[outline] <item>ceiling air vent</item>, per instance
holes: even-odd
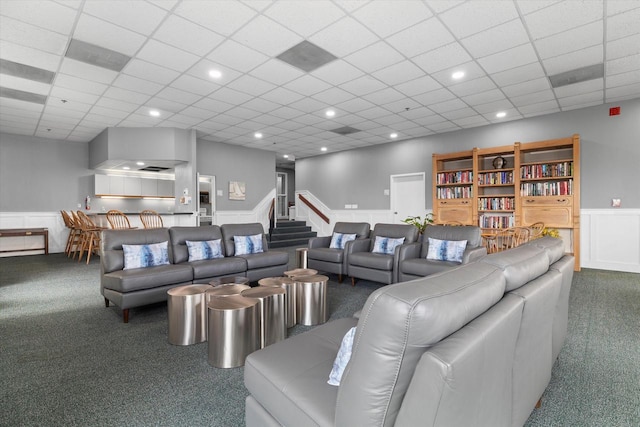
[[[169,170],[171,168],[166,167],[154,166],[146,166],[146,167],[139,169],[139,171],[158,172]]]
[[[342,127],[330,130],[332,132],[342,135],[347,135],[355,133],[362,131],[360,130],[349,126],[346,126]]]
[[[89,64],[118,72],[122,70],[131,58],[121,53],[95,45],[78,40],[72,39],[65,55],[66,57],[80,61]]]
[[[4,87],[0,87],[0,97],[10,98],[27,102],[30,102],[45,105],[47,100],[47,96],[30,92],[23,91]]]
[[[3,59],[0,59],[0,73],[47,84],[51,84],[55,76],[54,72],[47,70],[15,62]]]
[[[551,85],[554,88],[600,78],[604,77],[604,64],[601,63],[568,71],[551,76],[549,78]]]
[[[338,58],[337,57],[316,45],[305,40],[277,56],[277,58],[289,64],[306,72],[310,72]]]

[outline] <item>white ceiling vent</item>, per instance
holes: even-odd
[[[362,131],[360,130],[349,126],[346,126],[342,127],[330,130],[332,132],[342,135],[347,135],[355,133]]]
[[[117,52],[75,39],[72,39],[65,55],[66,57],[96,66],[119,72],[122,70],[131,58],[121,53]]]
[[[47,96],[30,92],[23,91],[4,87],[0,87],[0,97],[9,98],[27,102],[35,103],[45,105],[47,98]]]
[[[277,56],[277,58],[289,64],[306,72],[311,72],[336,59],[336,56],[312,43],[305,40]]]
[[[34,81],[47,84],[51,84],[55,76],[54,72],[47,70],[15,62],[3,59],[0,59],[0,73],[3,74]]]
[[[604,64],[601,63],[572,70],[557,74],[549,77],[551,85],[554,88],[600,78],[604,77]]]

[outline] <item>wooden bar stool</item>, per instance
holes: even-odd
[[[156,211],[152,210],[143,210],[139,215],[142,223],[145,229],[163,228],[163,221],[160,215]]]
[[[109,210],[106,215],[108,221],[112,229],[132,229],[128,217],[121,211],[113,209],[115,210]]]

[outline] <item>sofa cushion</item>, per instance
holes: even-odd
[[[194,261],[207,260],[219,258],[223,258],[221,240],[220,238],[215,240],[199,241],[193,241],[187,240],[186,243],[188,250],[189,257],[188,260],[190,262]]]
[[[225,256],[235,256],[235,245],[234,236],[247,236],[261,234],[263,235],[262,245],[263,251],[268,251],[268,243],[264,234],[264,229],[261,223],[243,223],[239,224],[224,224],[220,226],[223,238],[223,242],[225,247]]]
[[[309,249],[309,250],[307,255],[308,259],[312,259],[329,262],[336,263],[342,263],[344,258],[344,251],[340,249],[322,248]]]
[[[101,247],[101,255],[100,259],[102,271],[107,273],[124,269],[124,256],[122,246],[124,244],[134,245],[158,243],[170,240],[169,231],[164,228],[159,229],[123,230],[105,230],[102,232]],[[173,259],[171,246],[169,248],[169,261]]]
[[[263,252],[262,239],[262,234],[256,234],[254,235],[250,235],[244,236],[234,235],[233,239],[234,243],[234,254],[237,256],[242,255],[262,253]]]
[[[193,269],[194,282],[196,280],[206,279],[231,275],[244,275],[247,269],[246,259],[240,257],[224,257],[226,258],[221,258],[209,260],[193,261],[188,263]]]
[[[135,245],[123,244],[122,246],[124,254],[124,270],[136,269],[150,267],[165,265],[169,265],[168,248],[168,241],[158,243],[142,245]]]
[[[171,246],[173,251],[173,263],[180,263],[187,262],[189,257],[188,249],[186,241],[204,241],[222,239],[222,235],[220,227],[216,225],[209,226],[179,226],[171,227],[169,230]],[[221,252],[223,256],[227,256],[224,245],[222,245]]]
[[[336,249],[344,249],[347,242],[351,241],[356,239],[356,234],[346,234],[334,232],[331,240],[329,248]]]
[[[461,263],[444,261],[435,261],[418,258],[408,259],[401,262],[399,268],[402,273],[417,276],[424,277],[449,270],[456,267],[460,266]]]
[[[349,255],[348,261],[350,266],[357,266],[380,270],[391,271],[393,267],[394,256],[385,254],[366,252],[356,252]]]
[[[531,245],[523,245],[519,247],[488,255],[480,261],[497,267],[504,271],[504,275],[506,279],[506,292],[516,289],[537,277],[541,275],[549,269],[549,259],[545,250],[539,247]]]
[[[140,290],[154,288],[166,285],[179,284],[193,281],[193,269],[188,265],[180,265],[170,264],[155,267],[127,270],[118,270],[105,274],[102,278],[102,286],[107,289],[111,289],[123,293]]]
[[[426,259],[438,261],[445,261],[461,263],[465,249],[467,245],[467,241],[465,240],[454,241],[437,239],[433,238],[428,238],[428,251]]]
[[[482,241],[480,228],[476,226],[458,226],[436,225],[431,225],[426,228],[423,237],[423,243],[427,245],[427,238],[433,238],[452,241],[467,240],[467,247],[476,247],[481,245]]]
[[[542,248],[546,251],[549,258],[549,265],[553,264],[564,256],[564,245],[562,239],[556,238],[549,236],[545,236],[538,239],[533,240],[526,244]]]
[[[269,251],[255,254],[237,255],[239,258],[243,258],[246,262],[247,270],[251,270],[268,267],[288,264],[289,260],[289,253],[278,251]]]
[[[439,274],[411,281],[383,287],[373,292],[368,298],[359,320],[350,363],[345,370],[338,392],[335,425],[393,425],[406,391],[419,359],[425,350],[459,329],[494,305],[503,296],[505,281],[501,270],[489,265],[473,263]]]
[[[403,244],[405,240],[405,237],[395,238],[380,236],[375,236],[374,245],[372,251],[374,253],[378,253],[385,254],[389,255],[394,254],[396,247]]]
[[[355,335],[356,327],[353,327],[347,332],[343,338],[339,349],[333,364],[333,366],[329,376],[328,384],[339,387],[343,372],[350,359],[352,351],[353,341]]]

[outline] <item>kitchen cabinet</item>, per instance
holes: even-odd
[[[94,174],[94,196],[117,196],[134,198],[151,197],[174,198],[174,189],[175,185],[173,180],[126,176]]]
[[[161,197],[175,197],[175,181],[169,180],[157,179],[157,195]]]
[[[141,195],[144,196],[158,196],[158,180],[156,179],[141,179]]]
[[[128,196],[143,196],[141,189],[141,178],[135,177],[124,177],[123,195]]]

